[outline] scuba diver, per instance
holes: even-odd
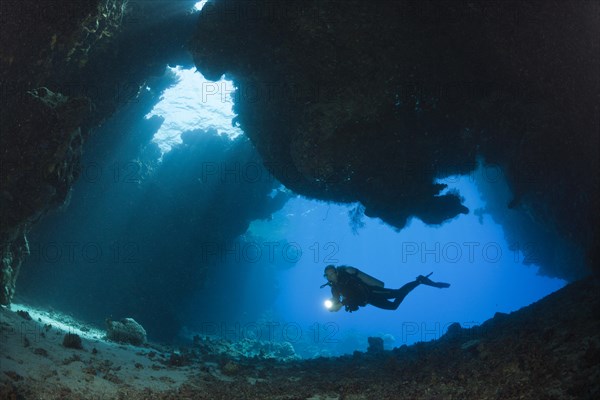
[[[363,307],[369,304],[382,309],[391,310],[396,310],[405,297],[415,288],[421,284],[439,288],[448,288],[451,284],[440,282],[435,282],[429,279],[431,273],[426,276],[419,275],[415,281],[406,284],[398,289],[385,288],[383,282],[353,267],[328,265],[325,269],[324,277],[329,281],[320,287],[331,286],[332,298],[325,301],[325,306],[332,312],[338,312],[344,305],[346,311],[351,312],[358,310],[359,307]]]

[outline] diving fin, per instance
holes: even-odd
[[[446,288],[450,287],[450,283],[439,282],[435,282],[429,279],[429,276],[431,276],[433,272],[431,272],[431,273],[425,276],[421,275],[419,275],[416,279],[419,283],[430,286],[440,288]]]

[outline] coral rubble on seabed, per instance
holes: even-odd
[[[34,313],[31,321],[5,308],[0,309],[0,398],[47,399],[240,399],[479,399],[594,399],[600,397],[600,284],[597,280],[578,281],[531,305],[511,314],[498,314],[477,328],[463,329],[457,324],[451,326],[447,334],[438,340],[376,353],[359,353],[342,357],[284,361],[256,356],[246,358],[224,352],[225,344],[197,337],[191,348],[175,350],[148,344],[143,347],[126,346],[104,341],[96,331],[68,329],[83,336],[83,350],[64,348],[61,343],[66,332],[55,326],[51,326]]]

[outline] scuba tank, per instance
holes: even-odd
[[[364,283],[370,286],[384,287],[384,282],[373,277],[367,274],[356,268],[352,267],[341,266],[345,272],[349,274],[357,277]]]

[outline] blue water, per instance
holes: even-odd
[[[364,218],[365,226],[354,235],[349,224],[348,212],[352,206],[327,204],[297,197],[286,205],[271,222],[256,224],[256,229],[268,234],[270,227],[280,234],[283,225],[286,239],[296,244],[290,252],[289,260],[298,262],[294,267],[279,273],[281,292],[274,306],[277,315],[287,323],[302,327],[308,341],[316,341],[342,351],[351,351],[351,346],[357,345],[359,349],[366,350],[368,336],[385,336],[387,348],[440,338],[450,323],[458,322],[465,327],[478,325],[498,312],[508,313],[531,303],[564,286],[564,281],[537,275],[538,267],[526,267],[522,265],[523,253],[509,248],[503,237],[502,229],[486,215],[481,222],[475,214],[463,215],[439,227],[427,227],[417,219],[400,233],[376,219]],[[319,285],[324,282],[323,269],[328,263],[354,266],[384,281],[387,287],[396,288],[422,274],[434,272],[431,279],[451,283],[449,290],[420,286],[410,293],[396,311],[383,310],[370,306],[353,313],[344,312],[330,313],[322,304],[330,295],[328,288],[319,289]],[[470,177],[452,180],[466,198],[466,205],[473,210],[483,205]],[[322,331],[320,335],[313,334],[316,327]]]

